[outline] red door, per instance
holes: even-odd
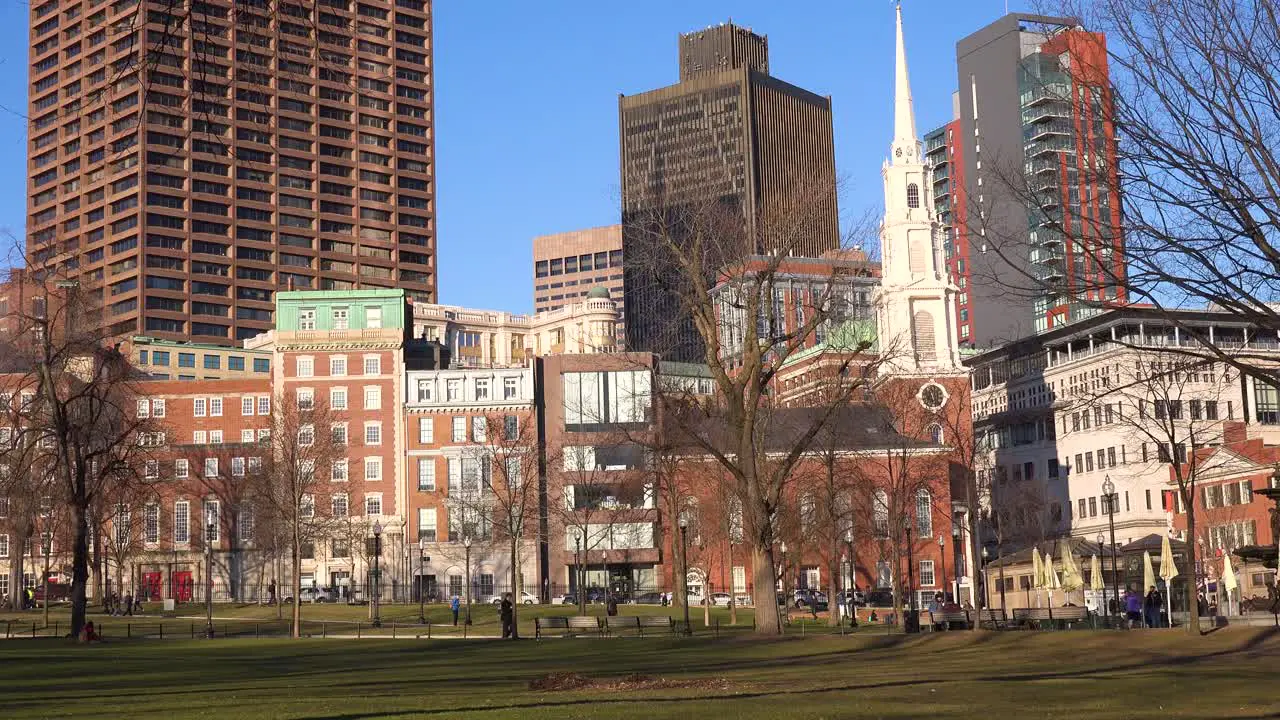
[[[174,571],[172,575],[171,597],[178,602],[189,602],[192,600],[193,588],[192,572],[188,571]]]
[[[142,598],[145,601],[155,601],[161,599],[162,581],[162,574],[159,572],[142,573],[142,588],[141,586]]]

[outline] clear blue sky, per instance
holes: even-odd
[[[436,116],[440,293],[442,302],[525,313],[532,308],[531,239],[538,235],[618,222],[618,97],[668,85],[677,79],[676,35],[730,19],[768,35],[772,75],[833,99],[838,174],[846,185],[841,202],[842,216],[854,217],[881,204],[879,169],[891,136],[893,6],[890,0],[812,0],[788,4],[770,0],[650,0],[628,3],[593,0],[555,0],[541,4],[518,0],[436,0],[435,5]],[[949,121],[955,81],[954,46],[957,39],[1001,16],[1005,0],[905,0],[904,16],[919,132]],[[25,212],[25,119],[0,108],[0,153],[9,169],[0,174],[0,230],[22,236]],[[11,0],[0,5],[0,106],[25,113],[28,5]],[[1026,9],[1028,2],[1015,0],[1010,9]]]

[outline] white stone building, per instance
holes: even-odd
[[[1067,534],[1092,540],[1110,534],[1109,500],[1103,489],[1108,477],[1113,485],[1115,540],[1122,544],[1152,534],[1166,534],[1173,526],[1163,493],[1173,489],[1169,465],[1196,447],[1221,445],[1223,421],[1243,421],[1249,435],[1273,443],[1280,439],[1280,392],[1264,380],[1246,377],[1223,362],[1202,362],[1203,346],[1190,333],[1199,333],[1225,351],[1280,357],[1280,345],[1275,332],[1258,331],[1227,313],[1204,311],[1158,312],[1149,308],[1129,307],[1110,311],[1071,325],[966,357],[973,372],[973,415],[980,452],[977,470],[980,483],[989,487],[989,511],[1004,512],[1013,536],[1024,541]]]

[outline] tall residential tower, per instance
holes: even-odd
[[[290,0],[273,5],[261,0],[202,0],[181,8],[155,0],[51,0],[32,5],[30,110],[28,254],[32,266],[56,268],[100,298],[112,333],[229,344],[273,328],[274,292],[285,289],[404,288],[415,299],[436,300],[434,146],[431,9],[429,0]]]
[[[1124,303],[1124,289],[1115,281],[1125,273],[1115,148],[1105,36],[1081,30],[1074,19],[1011,13],[957,43],[958,88],[953,121],[926,136],[926,151],[935,171],[934,197],[940,208],[949,207],[947,257],[960,291],[955,310],[962,343],[981,348],[1051,329],[1096,313],[1105,305]]]

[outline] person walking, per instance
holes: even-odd
[[[1125,598],[1126,608],[1126,618],[1129,629],[1140,626],[1143,621],[1142,615],[1143,605],[1143,599],[1139,592],[1131,586],[1127,589]]]
[[[509,639],[513,634],[513,605],[511,593],[504,593],[501,600],[500,611],[502,627],[502,635],[503,639]],[[456,623],[457,607],[454,610]]]
[[[134,599],[131,593],[126,593],[124,597],[124,608],[123,615],[131,616],[133,615]]]
[[[453,626],[457,626],[458,624],[460,608],[460,600],[458,596],[454,595],[451,601],[451,608],[453,620]]]
[[[1145,598],[1144,608],[1145,614],[1145,621],[1148,628],[1154,628],[1161,625],[1160,618],[1161,620],[1162,600],[1161,595],[1155,586],[1151,586]]]

